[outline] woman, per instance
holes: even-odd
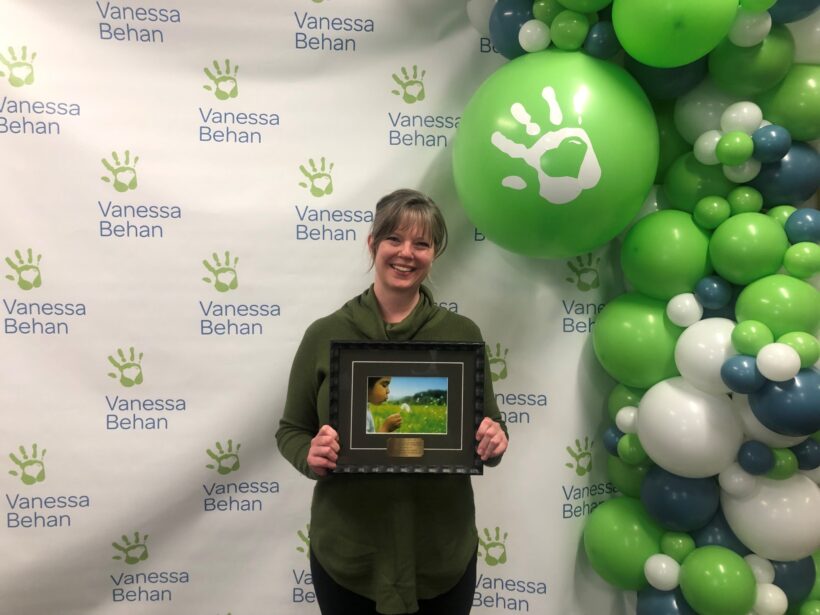
[[[410,613],[459,615],[469,613],[475,588],[477,538],[472,487],[469,476],[435,475],[328,475],[335,467],[339,446],[337,434],[328,424],[329,340],[356,340],[483,341],[478,327],[471,320],[438,307],[423,283],[435,258],[447,247],[447,232],[441,212],[431,199],[414,190],[397,190],[378,201],[368,244],[375,275],[373,286],[332,314],[309,326],[293,361],[284,413],[276,437],[280,451],[300,472],[317,481],[312,501],[310,535],[310,557],[314,588],[323,615],[382,613],[386,615]],[[496,465],[507,446],[507,435],[492,393],[490,369],[485,363],[485,417],[476,432],[477,452],[487,465]]]

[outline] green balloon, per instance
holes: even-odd
[[[766,345],[774,342],[774,336],[771,330],[766,325],[761,322],[753,320],[747,320],[737,324],[734,328],[731,335],[732,345],[739,354],[754,356]]]
[[[611,4],[612,0],[561,0],[561,4],[568,9],[584,13],[596,12]]]
[[[666,301],[676,295],[692,291],[698,281],[711,272],[708,255],[710,241],[708,234],[697,225],[690,214],[673,210],[661,210],[648,215],[638,221],[626,235],[621,252],[621,264],[626,278],[638,292],[653,298]]]
[[[815,569],[815,582],[807,598],[809,601],[820,601],[820,550],[816,550],[812,555]]]
[[[671,166],[680,156],[691,151],[692,147],[679,133],[674,123],[674,101],[656,101],[653,106],[658,127],[659,139],[659,159],[654,183],[660,184]]]
[[[794,140],[809,141],[820,138],[820,65],[795,64],[784,78],[777,86],[761,95],[756,101],[761,108],[766,119],[787,129]]]
[[[699,615],[746,615],[753,607],[756,597],[756,580],[750,567],[741,556],[727,548],[719,546],[704,546],[691,552],[681,565],[680,574],[680,587],[686,601]]]
[[[548,50],[524,55],[496,70],[475,93],[464,112],[454,144],[453,173],[458,194],[472,223],[489,239],[514,252],[542,258],[563,258],[594,250],[618,235],[638,213],[652,184],[657,163],[658,137],[651,106],[637,83],[622,68],[581,53]],[[629,126],[628,139],[622,127]]]
[[[811,277],[820,271],[820,245],[812,242],[800,242],[789,247],[786,252],[784,257],[783,266],[792,276],[804,279]]]
[[[798,615],[820,615],[820,600],[808,600],[800,605]],[[816,576],[820,579],[820,573]]]
[[[607,474],[609,479],[618,490],[624,495],[636,498],[640,497],[641,486],[646,475],[649,470],[653,465],[651,462],[642,464],[632,465],[626,463],[616,456],[607,455]]]
[[[777,338],[787,333],[795,331],[815,331],[820,325],[820,292],[804,281],[786,275],[776,274],[758,280],[747,286],[739,295],[736,306],[736,315],[739,323],[746,320],[756,320],[765,324]]]
[[[807,368],[812,366],[820,357],[820,341],[813,335],[809,333],[801,331],[791,332],[779,337],[777,341],[790,346],[798,353],[801,361],[801,368]]]
[[[608,397],[607,406],[608,414],[614,423],[617,414],[620,409],[626,406],[633,406],[637,407],[645,391],[644,390],[626,386],[619,383],[614,388]]]
[[[662,537],[661,544],[661,548],[663,553],[675,559],[678,563],[682,563],[683,561],[696,547],[695,541],[689,534],[682,532],[668,532]]]
[[[761,193],[753,187],[747,186],[739,186],[730,191],[727,197],[731,210],[731,215],[736,215],[742,213],[757,213],[762,209],[763,203],[763,198]]]
[[[625,590],[638,590],[648,585],[643,570],[646,559],[660,551],[660,542],[664,529],[650,517],[639,500],[627,497],[619,497],[604,502],[595,508],[589,516],[584,531],[584,548],[591,565],[595,571],[609,583]]]
[[[688,0],[675,2],[652,0],[613,0],[612,19],[617,37],[628,54],[642,63],[651,66],[665,68],[681,66],[693,62],[710,52],[729,32],[737,12],[738,0]]]
[[[557,15],[566,9],[558,0],[536,0],[533,5],[533,14],[534,18],[539,20],[550,26]]]
[[[789,478],[797,472],[798,468],[798,460],[794,453],[789,448],[771,448],[774,458],[774,467],[765,475],[769,478],[777,480],[784,480]]]
[[[554,45],[559,49],[567,51],[573,51],[579,49],[583,44],[589,31],[590,25],[589,20],[584,14],[569,10],[565,10],[558,14],[550,27],[550,37]]]
[[[692,213],[697,202],[705,196],[717,196],[726,197],[735,185],[724,175],[720,165],[704,165],[695,159],[694,154],[690,151],[677,159],[672,165],[667,173],[663,186],[663,191],[671,206],[676,209]]]
[[[709,242],[709,257],[716,272],[731,283],[743,285],[778,271],[783,263],[783,259],[789,244],[785,231],[775,220],[761,213],[743,213],[729,218],[715,230]]]
[[[784,228],[786,221],[796,209],[796,208],[790,205],[781,205],[769,209],[766,213],[767,215],[775,220]]]
[[[619,458],[625,463],[631,465],[636,465],[643,464],[648,460],[648,456],[641,443],[637,435],[633,433],[623,435],[618,442],[617,449]]]
[[[693,218],[696,223],[700,227],[708,230],[712,230],[728,219],[732,213],[730,204],[728,200],[721,197],[713,196],[708,196],[699,200],[694,209]]]
[[[716,84],[727,93],[741,97],[754,96],[760,94],[773,87],[786,76],[793,62],[795,45],[791,32],[784,25],[774,25],[770,32],[760,44],[750,47],[739,47],[730,42],[728,38],[715,48],[709,56],[709,73]]]
[[[593,345],[597,358],[604,368],[612,377],[628,386],[646,389],[662,380],[679,375],[674,359],[675,344],[683,329],[673,324],[666,314],[666,303],[637,293],[626,293],[609,302],[599,315],[593,330]]]
[[[765,11],[772,7],[775,4],[776,0],[740,0],[740,6],[745,10],[751,12],[760,12]]]
[[[751,136],[741,131],[731,131],[722,136],[717,145],[715,155],[722,164],[733,166],[739,165],[747,161],[751,156],[753,152],[754,146]]]

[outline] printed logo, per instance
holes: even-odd
[[[572,260],[566,262],[567,266],[574,275],[574,277],[567,277],[565,281],[575,284],[577,289],[583,292],[598,288],[600,284],[598,268],[600,264],[600,257],[593,257],[593,253],[587,253],[585,260],[583,256],[577,256],[574,263]]]
[[[573,460],[573,463],[565,462],[565,466],[574,470],[576,474],[580,477],[584,476],[592,471],[592,459],[591,448],[595,441],[590,442],[588,437],[585,437],[583,447],[579,439],[575,439],[575,450],[569,446],[565,447],[567,452]]]
[[[426,71],[422,69],[420,73],[417,66],[413,64],[412,71],[408,71],[406,67],[401,67],[401,77],[395,73],[392,74],[392,78],[398,85],[400,89],[391,90],[393,94],[401,97],[406,103],[411,104],[424,100],[425,96],[425,90],[423,81]]]
[[[306,526],[304,531],[301,529],[297,531],[297,537],[301,540],[302,544],[296,547],[296,552],[297,551],[303,554],[309,559],[309,551],[310,543],[309,532],[310,526],[309,522]]]
[[[203,266],[210,272],[211,276],[202,278],[203,281],[209,284],[213,284],[214,288],[219,292],[224,293],[238,288],[238,278],[236,268],[239,259],[235,256],[232,263],[230,252],[226,251],[222,260],[216,252],[212,253],[213,265],[206,260],[202,261]]]
[[[318,167],[313,159],[309,159],[308,164],[310,168],[309,170],[303,165],[298,166],[300,171],[307,179],[307,182],[299,182],[300,186],[309,190],[312,195],[316,197],[320,197],[332,194],[333,190],[333,183],[331,174],[334,166],[332,162],[328,163],[324,157],[321,157],[319,166]]]
[[[112,545],[119,553],[111,558],[117,560],[123,560],[126,564],[131,565],[147,560],[149,556],[146,544],[148,540],[148,534],[141,537],[138,531],[134,532],[133,540],[129,540],[128,536],[124,535],[120,536],[122,544],[113,541]]]
[[[108,356],[108,362],[116,368],[117,372],[109,372],[108,376],[115,379],[118,379],[120,384],[125,387],[130,387],[142,384],[143,380],[143,374],[141,366],[141,361],[143,357],[143,352],[137,354],[134,347],[130,347],[127,356],[122,349],[117,349],[117,354],[118,360],[112,355]]]
[[[22,46],[19,59],[13,47],[8,48],[8,57],[4,54],[0,52],[0,64],[5,65],[5,70],[0,67],[0,77],[7,76],[9,84],[14,87],[21,87],[27,85],[31,85],[34,81],[34,69],[32,64],[38,55],[34,51],[29,58],[27,48],[28,47]]]
[[[122,161],[116,151],[111,153],[113,163],[104,158],[101,161],[103,165],[110,173],[112,177],[102,176],[101,180],[107,183],[111,183],[116,191],[123,192],[137,189],[137,176],[135,167],[139,160],[139,156],[134,156],[132,161],[131,155],[129,150],[125,150]]]
[[[498,149],[514,159],[521,159],[536,172],[539,184],[539,195],[548,202],[555,204],[565,204],[577,198],[582,191],[597,186],[601,176],[601,168],[586,131],[582,128],[564,127],[541,134],[542,129],[520,102],[515,102],[511,107],[512,116],[525,128],[529,136],[541,135],[532,146],[527,147],[510,139],[499,131],[493,131],[490,142]],[[561,125],[564,120],[554,89],[547,85],[541,93],[549,108],[549,122],[553,125]],[[515,190],[527,189],[527,182],[520,176],[509,176],[502,179],[502,186]]]
[[[223,475],[239,470],[240,466],[240,461],[238,455],[238,451],[241,446],[238,442],[234,450],[232,438],[227,441],[227,447],[223,447],[219,441],[215,443],[216,452],[210,449],[206,450],[207,455],[214,461],[206,465],[207,468],[212,469]]]
[[[39,253],[35,259],[32,249],[28,248],[26,251],[26,259],[24,260],[20,250],[15,250],[14,255],[16,258],[16,262],[10,257],[5,258],[6,264],[13,270],[14,274],[7,274],[6,277],[9,281],[15,282],[20,289],[26,291],[40,287],[42,282],[41,273],[39,265],[42,257]]]
[[[38,454],[38,446],[35,442],[31,448],[30,456],[23,445],[19,446],[20,458],[14,453],[10,453],[9,457],[16,467],[16,469],[8,471],[10,475],[19,477],[23,484],[28,485],[32,485],[45,480],[45,468],[43,460],[46,453],[46,449],[42,449]]]
[[[213,72],[208,66],[203,69],[206,76],[210,79],[211,83],[203,86],[206,91],[212,91],[217,99],[222,100],[226,100],[230,98],[236,98],[238,95],[238,83],[236,77],[239,69],[238,65],[231,66],[231,61],[225,58],[223,71],[216,59],[212,62]]]
[[[491,378],[493,382],[506,379],[508,374],[507,369],[507,363],[506,359],[509,348],[504,348],[502,352],[502,347],[500,343],[497,342],[494,353],[489,345],[486,345],[489,366],[491,371]]]
[[[480,547],[478,556],[483,558],[485,563],[490,566],[494,566],[506,563],[507,559],[506,542],[509,533],[504,532],[502,537],[500,528],[497,525],[493,535],[487,527],[483,531],[485,540],[479,534],[479,541]],[[483,553],[480,552],[483,548]]]

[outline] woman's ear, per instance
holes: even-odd
[[[374,240],[372,234],[368,234],[367,241],[368,249],[371,255],[375,254],[374,245]]]

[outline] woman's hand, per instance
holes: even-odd
[[[338,433],[329,425],[323,425],[317,434],[311,441],[311,445],[308,452],[307,459],[308,465],[313,472],[320,476],[326,476],[329,470],[335,469],[340,447],[338,440]]]
[[[489,417],[485,417],[479,426],[476,433],[476,439],[478,442],[477,451],[482,461],[486,461],[491,458],[498,457],[506,451],[508,444],[508,440],[500,425]]]
[[[382,424],[379,427],[378,431],[384,433],[388,432],[392,432],[396,430],[401,426],[402,420],[400,413],[396,413],[386,417]]]

